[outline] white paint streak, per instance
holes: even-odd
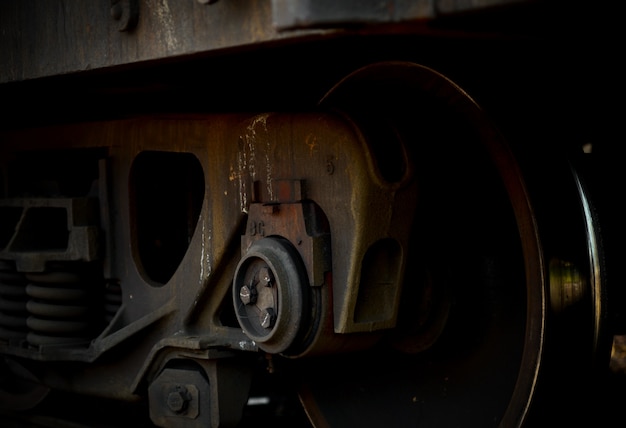
[[[204,260],[206,267],[206,277],[208,278],[210,275],[212,271],[212,267],[210,263],[210,255],[211,251],[210,250],[212,247],[211,240],[212,242],[212,231],[209,230],[208,237],[208,243],[209,251],[206,251],[205,255],[204,256]]]
[[[248,171],[252,180],[256,180],[256,167],[255,148],[256,136],[255,134],[252,136],[246,135],[247,139],[249,157],[248,162]]]
[[[231,169],[229,177],[231,181],[236,177],[239,181],[240,207],[242,212],[247,213],[248,201],[249,200],[246,176],[248,176],[253,183],[257,178],[257,172],[256,145],[261,137],[261,134],[267,134],[267,119],[270,114],[264,114],[255,117],[247,127],[245,136],[240,137],[242,144],[238,153],[237,160],[237,169],[236,173]],[[267,190],[271,200],[274,194],[271,187],[272,175],[272,171],[269,159],[269,151],[271,142],[267,140],[267,151],[265,156],[266,166],[265,170]],[[261,132],[257,132],[260,126]]]
[[[173,52],[177,51],[179,43],[175,35],[171,12],[169,7],[168,0],[159,0],[155,12],[161,28],[163,32],[164,41],[168,52]]]
[[[211,272],[210,257],[210,252],[209,250],[212,237],[211,231],[206,229],[206,223],[201,215],[199,220],[202,225],[201,244],[200,267],[200,276],[199,280],[201,285],[207,279]]]
[[[270,161],[271,143],[268,138],[266,145],[266,151],[265,155],[266,165],[266,185],[269,197],[272,202],[274,199],[272,183],[272,165]]]
[[[201,245],[200,269],[200,284],[202,284],[204,277],[204,266],[205,244],[205,224],[204,220],[200,214],[200,219],[198,220],[202,223]]]
[[[246,162],[246,156],[245,152],[239,151],[237,155],[237,175],[239,191],[240,201],[240,209],[242,213],[247,213],[247,195],[245,185],[244,174]]]
[[[252,179],[255,180],[256,178],[256,169],[255,144],[258,140],[257,129],[259,125],[262,126],[262,131],[267,134],[267,119],[269,116],[269,114],[264,114],[258,116],[254,118],[251,124],[247,128],[248,132],[246,135],[246,140],[250,154],[249,171]]]

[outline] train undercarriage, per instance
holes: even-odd
[[[16,1],[1,5],[5,70],[0,91],[7,107],[0,129],[0,408],[5,416],[33,422],[48,410],[48,421],[65,419],[88,426],[122,425],[172,427],[242,426],[252,395],[296,395],[310,426],[512,427],[578,420],[599,386],[597,380],[608,368],[613,337],[624,333],[622,286],[619,279],[623,232],[618,127],[621,72],[614,59],[602,56],[594,47],[614,40],[607,11],[593,12],[555,2],[458,2],[394,2],[393,20],[372,2],[346,9],[331,3],[198,1],[183,6],[150,0],[104,2],[96,13],[71,0],[30,15]],[[26,32],[46,16],[77,36],[105,31],[111,45],[103,52],[95,37],[67,42],[55,26],[40,31],[66,41],[50,53],[38,52],[44,37]],[[98,403],[87,412],[81,405],[84,396]],[[583,17],[592,32],[580,34]],[[210,35],[219,47],[202,46]],[[422,7],[436,5],[437,17]]]

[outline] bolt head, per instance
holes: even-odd
[[[257,298],[257,292],[255,287],[253,286],[247,286],[245,285],[240,288],[239,295],[240,299],[244,305],[248,305],[253,304],[256,302]]]
[[[263,310],[261,313],[260,319],[260,323],[263,328],[268,329],[272,328],[275,324],[276,320],[276,314],[274,309],[270,307]]]
[[[122,18],[123,12],[122,6],[118,3],[117,2],[111,5],[110,12],[111,18],[117,21],[118,21]]]
[[[267,287],[271,287],[273,285],[274,281],[274,277],[272,272],[268,267],[264,267],[259,270],[258,278],[260,283],[260,284]]]
[[[187,408],[188,404],[190,400],[189,395],[185,387],[177,387],[176,390],[169,393],[167,399],[167,405],[170,410],[175,413],[180,414],[185,412]]]

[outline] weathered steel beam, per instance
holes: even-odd
[[[4,83],[149,61],[252,45],[303,36],[310,32],[282,34],[276,30],[272,22],[271,4],[269,0],[220,1],[212,4],[195,0],[180,1],[158,0],[110,1],[56,0],[52,1],[21,0],[0,2],[0,83]]]
[[[325,35],[338,28],[358,24],[394,24],[434,18],[442,15],[515,3],[525,3],[529,0],[353,0],[338,2],[334,0],[223,0],[219,1],[199,0],[174,1],[170,0],[103,0],[86,2],[81,0],[4,0],[0,5],[0,84],[163,59],[208,53],[235,48],[249,48],[262,44],[290,41]]]

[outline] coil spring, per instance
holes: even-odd
[[[26,291],[26,279],[23,274],[17,273],[11,263],[0,261],[0,340],[5,340],[10,342],[17,341],[23,341],[26,337],[28,331],[26,322],[28,315],[26,307],[28,298]]]
[[[89,341],[93,329],[91,296],[81,273],[68,271],[47,271],[49,272],[25,274],[29,282],[26,288],[26,292],[29,297],[26,307],[30,315],[26,322],[30,331],[27,336],[28,342],[32,345],[53,345],[72,344]]]
[[[105,323],[110,324],[121,306],[122,302],[122,291],[119,282],[111,281],[106,284],[104,297],[105,301],[104,311]]]

